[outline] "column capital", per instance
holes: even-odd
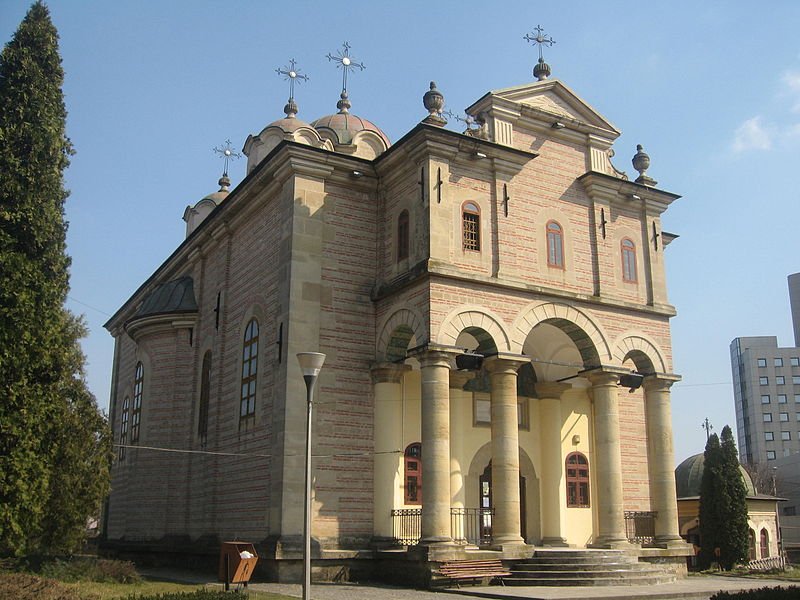
[[[465,384],[476,376],[475,372],[469,371],[461,371],[451,370],[449,376],[449,387],[456,389],[463,389]]]
[[[373,384],[384,383],[399,383],[406,372],[413,370],[410,365],[399,363],[380,362],[372,365],[370,370]]]
[[[485,358],[483,364],[486,370],[490,373],[516,373],[519,368],[526,363],[530,363],[530,359],[524,356],[508,353],[499,353]]]
[[[533,385],[539,399],[547,398],[556,399],[560,399],[566,391],[572,388],[572,385],[567,383],[551,382],[538,382]]]
[[[454,357],[462,352],[449,347],[430,343],[408,350],[408,357],[417,359],[421,367],[436,366],[446,366],[450,368]]]
[[[643,386],[646,391],[669,391],[672,385],[682,379],[681,376],[675,374],[657,373],[646,375],[643,381]]]
[[[579,372],[578,375],[583,375],[594,386],[604,386],[617,385],[619,380],[620,376],[630,373],[630,369],[612,366],[603,366],[596,368]]]

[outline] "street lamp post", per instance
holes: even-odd
[[[313,394],[318,375],[326,358],[326,354],[311,352],[300,352],[297,356],[306,386],[307,392],[307,416],[306,439],[305,482],[304,519],[303,539],[304,543],[303,560],[303,579],[302,600],[309,600],[311,580],[311,446],[312,410]]]

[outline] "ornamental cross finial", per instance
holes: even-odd
[[[213,148],[213,151],[224,158],[224,168],[223,177],[228,177],[228,169],[229,161],[237,159],[241,157],[241,154],[233,151],[231,140],[227,139],[224,146],[218,146]]]
[[[539,25],[535,28],[536,36],[534,36],[530,33],[525,35],[524,39],[534,44],[538,45],[539,56],[539,60],[543,62],[543,52],[542,48],[545,44],[551,46],[556,43],[551,37],[543,33],[544,29]]]
[[[713,426],[710,422],[708,418],[706,417],[701,426],[706,432],[707,436],[707,441],[710,437],[710,433],[712,429],[713,431]]]
[[[276,73],[284,76],[284,80],[288,80],[290,83],[290,88],[289,101],[291,102],[294,98],[294,88],[296,80],[306,81],[310,80],[308,76],[300,73],[300,69],[296,68],[296,62],[294,59],[290,59],[289,66],[284,66],[281,70],[281,68],[276,69]]]
[[[333,61],[337,63],[337,68],[342,68],[343,74],[342,94],[346,95],[347,89],[347,79],[348,71],[353,68],[357,68],[360,70],[365,70],[365,64],[357,62],[348,54],[351,47],[347,41],[345,41],[341,50],[337,50],[336,57],[330,53],[326,55],[329,61]]]

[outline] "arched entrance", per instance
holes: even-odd
[[[490,460],[479,479],[479,487],[480,509],[489,509],[493,508],[492,495],[492,465]],[[520,496],[520,535],[525,539],[527,530],[526,515],[526,478],[520,474],[519,478]],[[481,540],[486,540],[491,541],[492,537],[492,524],[491,513],[487,512],[481,514]]]

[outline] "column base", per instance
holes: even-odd
[[[654,545],[659,548],[671,549],[676,548],[693,547],[688,542],[679,536],[675,535],[667,535],[663,536],[655,536]]]
[[[542,546],[549,547],[570,547],[565,538],[559,537],[543,537],[541,543]]]

